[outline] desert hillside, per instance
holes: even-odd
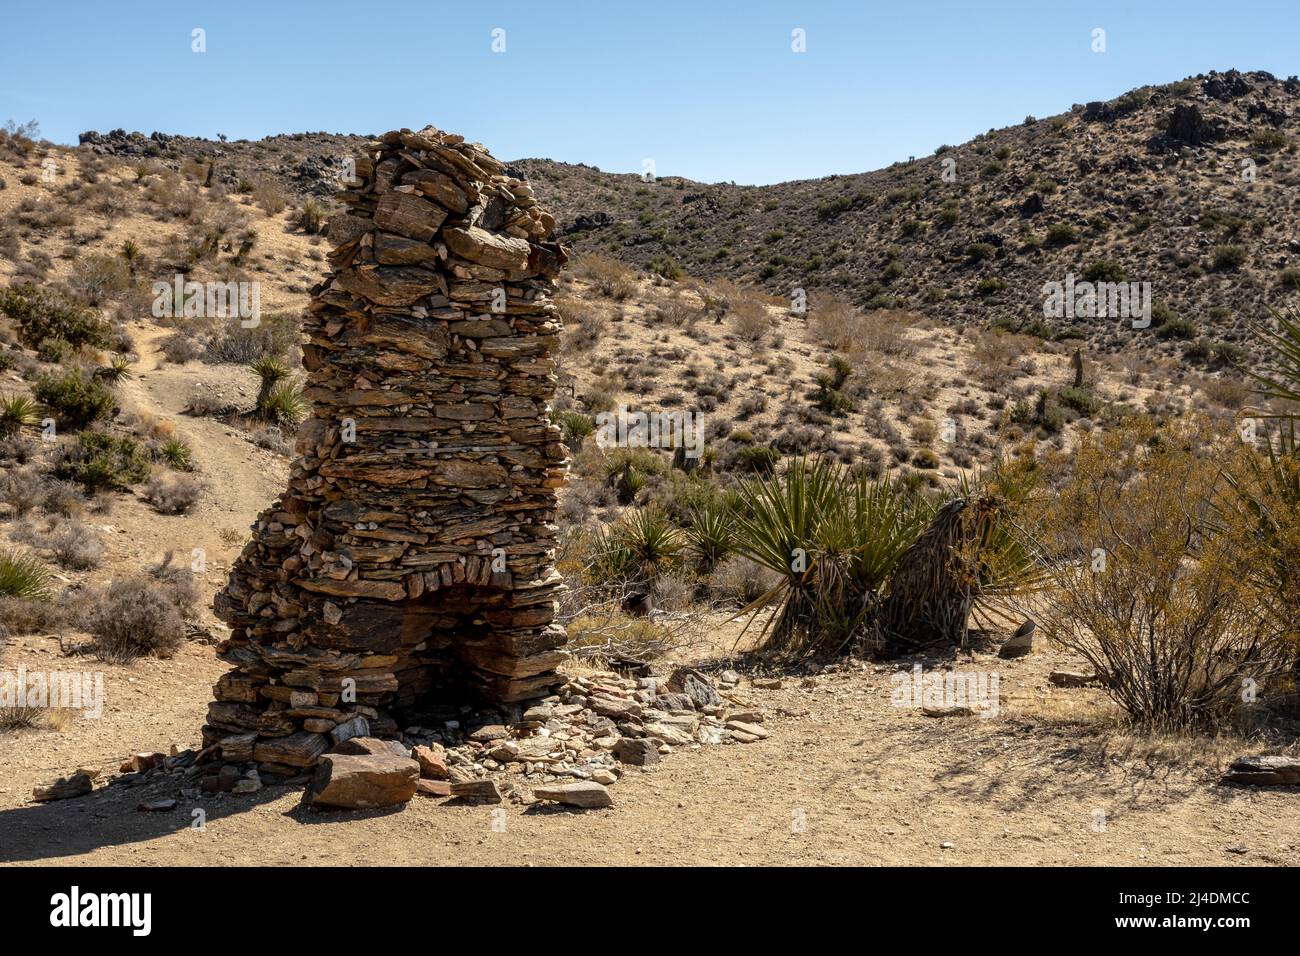
[[[1292,227],[1297,205],[1300,81],[1229,69],[1132,91],[1111,101],[1079,104],[1055,116],[1036,118],[875,171],[759,187],[700,183],[672,175],[621,174],[543,159],[516,159],[510,169],[530,180],[540,200],[555,212],[563,240],[580,253],[607,254],[639,270],[753,284],[787,302],[796,288],[816,296],[839,295],[859,307],[916,311],[948,326],[1001,327],[1046,337],[1083,337],[1094,350],[1111,353],[1154,352],[1206,369],[1251,344],[1247,326],[1300,292],[1300,241]],[[349,154],[365,137],[305,132],[232,143],[118,132],[87,134],[82,148],[132,161],[213,165],[214,179],[231,189],[268,179],[291,196],[329,196]],[[1119,322],[1099,319],[1054,320],[1044,318],[1042,286],[1091,271],[1095,277],[1151,283],[1156,321],[1139,337]]]

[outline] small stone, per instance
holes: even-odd
[[[1059,670],[1049,673],[1049,682],[1056,686],[1066,688],[1076,688],[1083,687],[1097,680],[1096,674]]]
[[[255,793],[261,790],[263,787],[260,777],[255,776],[253,777],[246,777],[237,781],[233,786],[231,792],[235,794],[245,795]]]
[[[448,780],[434,780],[422,778],[417,781],[416,793],[423,796],[434,797],[450,797],[452,785]]]
[[[660,759],[656,742],[647,738],[621,738],[614,744],[613,752],[616,759],[623,763],[638,766],[650,766],[658,763]]]
[[[405,803],[414,795],[419,777],[419,766],[414,760],[393,755],[360,755],[328,754],[321,757],[306,796],[310,805],[349,809],[373,809]]]
[[[591,779],[595,782],[607,786],[612,785],[618,781],[618,776],[610,770],[605,769],[601,769],[592,773]]]
[[[34,788],[33,797],[36,801],[45,802],[78,797],[90,793],[93,789],[92,776],[86,771],[80,770],[71,776],[64,778],[60,778],[47,786]]]
[[[504,725],[498,724],[490,724],[477,728],[468,735],[469,739],[476,742],[490,742],[506,738],[509,734],[509,730]]]
[[[137,807],[137,811],[142,812],[156,812],[169,811],[175,808],[177,804],[176,799],[162,799],[153,801],[140,803]]]
[[[331,752],[344,755],[389,755],[408,758],[411,756],[405,747],[399,741],[387,740],[371,737],[353,737],[332,748]]]
[[[449,769],[447,765],[445,752],[441,747],[437,749],[427,746],[417,746],[412,750],[412,755],[420,765],[421,777],[430,780],[444,781],[448,779]]]
[[[935,718],[964,717],[969,717],[974,715],[974,711],[969,707],[961,706],[950,706],[948,707],[923,707],[922,712],[926,717]]]
[[[1233,761],[1222,781],[1227,782],[1256,785],[1300,785],[1300,758],[1276,755],[1241,756]]]
[[[999,649],[999,657],[1006,659],[1013,659],[1027,655],[1033,650],[1036,625],[1032,620],[1026,620]]]
[[[449,786],[449,795],[463,800],[481,801],[497,803],[501,801],[502,797],[496,781],[490,778],[452,781]]]
[[[733,733],[738,732],[752,736],[758,739],[764,739],[770,736],[770,731],[756,724],[747,723],[736,720],[728,720],[724,726]]]
[[[356,715],[350,719],[337,725],[330,733],[333,743],[337,745],[355,737],[367,737],[371,734],[368,722],[364,716]]]
[[[758,689],[775,690],[781,689],[783,685],[783,681],[778,678],[758,678],[753,681],[753,686]]]
[[[586,809],[607,807],[612,805],[612,798],[605,786],[592,780],[551,786],[535,787],[532,794],[539,800],[546,800]]]

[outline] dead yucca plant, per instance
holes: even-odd
[[[1028,521],[1030,498],[1036,483],[1036,471],[1025,462],[1001,461],[990,473],[972,480],[962,476],[955,496],[940,505],[925,530],[901,557],[889,582],[877,625],[882,652],[900,654],[934,642],[966,646],[972,616],[1010,621],[1010,599],[1041,588],[1046,575],[1032,543],[1020,526]]]

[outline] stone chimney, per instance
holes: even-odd
[[[287,489],[258,519],[214,607],[232,631],[218,655],[234,667],[215,684],[203,744],[222,743],[225,760],[257,760],[265,770],[287,772],[303,766],[363,724],[371,735],[390,735],[420,715],[470,701],[503,704],[543,696],[555,686],[566,633],[553,622],[562,581],[554,568],[556,490],[564,483],[565,448],[547,415],[556,380],[552,358],[561,324],[550,298],[566,252],[550,238],[555,224],[523,181],[511,177],[483,147],[431,128],[391,132],[369,144],[342,199],[351,209],[330,223],[332,275],[315,289],[304,325],[303,361],[313,413],[301,428]]]

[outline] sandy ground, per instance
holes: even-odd
[[[781,690],[744,690],[767,714],[773,736],[755,744],[706,747],[674,753],[649,771],[632,770],[614,787],[615,807],[583,813],[506,804],[503,833],[491,808],[418,797],[403,810],[319,814],[300,807],[298,790],[273,786],[251,797],[216,796],[190,801],[167,813],[136,812],[139,802],[177,794],[165,784],[108,788],[83,798],[40,806],[30,803],[30,787],[84,764],[111,769],[128,751],[195,743],[211,682],[222,670],[207,646],[191,645],[175,660],[105,668],[110,708],[99,721],[79,720],[65,732],[33,731],[0,740],[0,762],[8,769],[0,795],[0,860],[10,863],[341,865],[382,864],[1057,865],[1082,864],[1231,865],[1300,863],[1300,803],[1294,790],[1253,791],[1215,784],[1215,767],[1233,755],[1233,743],[1199,740],[1137,741],[1118,733],[1097,691],[1049,689],[1045,673],[1065,661],[1050,651],[1015,663],[980,657],[963,667],[997,669],[1003,677],[1002,711],[997,717],[933,718],[889,705],[889,673],[884,667],[855,665],[808,677],[787,677]],[[52,642],[29,639],[22,648],[29,665],[57,666]],[[195,809],[203,810],[205,825],[195,829]]]

